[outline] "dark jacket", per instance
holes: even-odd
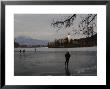
[[[65,56],[68,60],[70,58],[70,54],[68,53],[66,53]]]

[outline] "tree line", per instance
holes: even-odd
[[[67,37],[63,39],[55,39],[55,41],[53,42],[48,42],[48,48],[68,48],[81,47],[90,47],[98,45],[97,44],[97,34],[94,35],[90,37],[83,38],[77,39],[73,39],[75,40],[71,39],[69,41],[68,37]]]

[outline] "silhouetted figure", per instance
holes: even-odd
[[[21,53],[21,49],[19,52]]]
[[[36,53],[36,49],[35,47],[35,51]]]
[[[66,52],[65,57],[66,58],[65,65],[66,66],[68,67],[68,65],[70,57],[70,53],[68,52]]]
[[[21,57],[21,52],[23,51],[19,50],[20,55]]]
[[[25,53],[25,49],[24,48],[23,53]]]

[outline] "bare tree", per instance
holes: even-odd
[[[72,14],[74,15],[70,16],[66,19],[62,21],[58,21],[58,20],[56,21],[52,20],[54,21],[50,24],[54,27],[57,27],[57,31],[59,31],[64,25],[65,28],[70,27],[73,23],[74,19],[75,21],[76,15],[77,14]]]
[[[82,31],[83,35],[85,35],[87,37],[93,36],[96,32],[94,31],[94,27],[96,27],[96,21],[95,20],[97,16],[97,14],[88,14],[84,17],[81,17],[81,20],[78,25],[79,28],[75,29],[73,28],[72,32],[73,31],[72,35],[77,34],[81,34]],[[74,28],[74,24],[75,18],[78,16],[76,14],[72,14],[74,15],[70,16],[64,20],[63,21],[59,20],[58,22],[58,20],[56,21],[52,20],[54,21],[50,24],[55,28],[56,27],[58,32],[60,30],[64,27],[67,28],[73,26]]]
[[[84,35],[86,35],[88,37],[92,36],[97,33],[94,31],[94,27],[96,27],[96,23],[95,18],[98,16],[95,14],[89,14],[83,18],[82,19],[79,24],[79,28],[81,32],[82,31]]]

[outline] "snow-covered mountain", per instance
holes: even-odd
[[[47,45],[48,43],[48,41],[44,40],[33,39],[29,37],[20,36],[20,37],[15,38],[15,42],[19,43],[21,45]]]

